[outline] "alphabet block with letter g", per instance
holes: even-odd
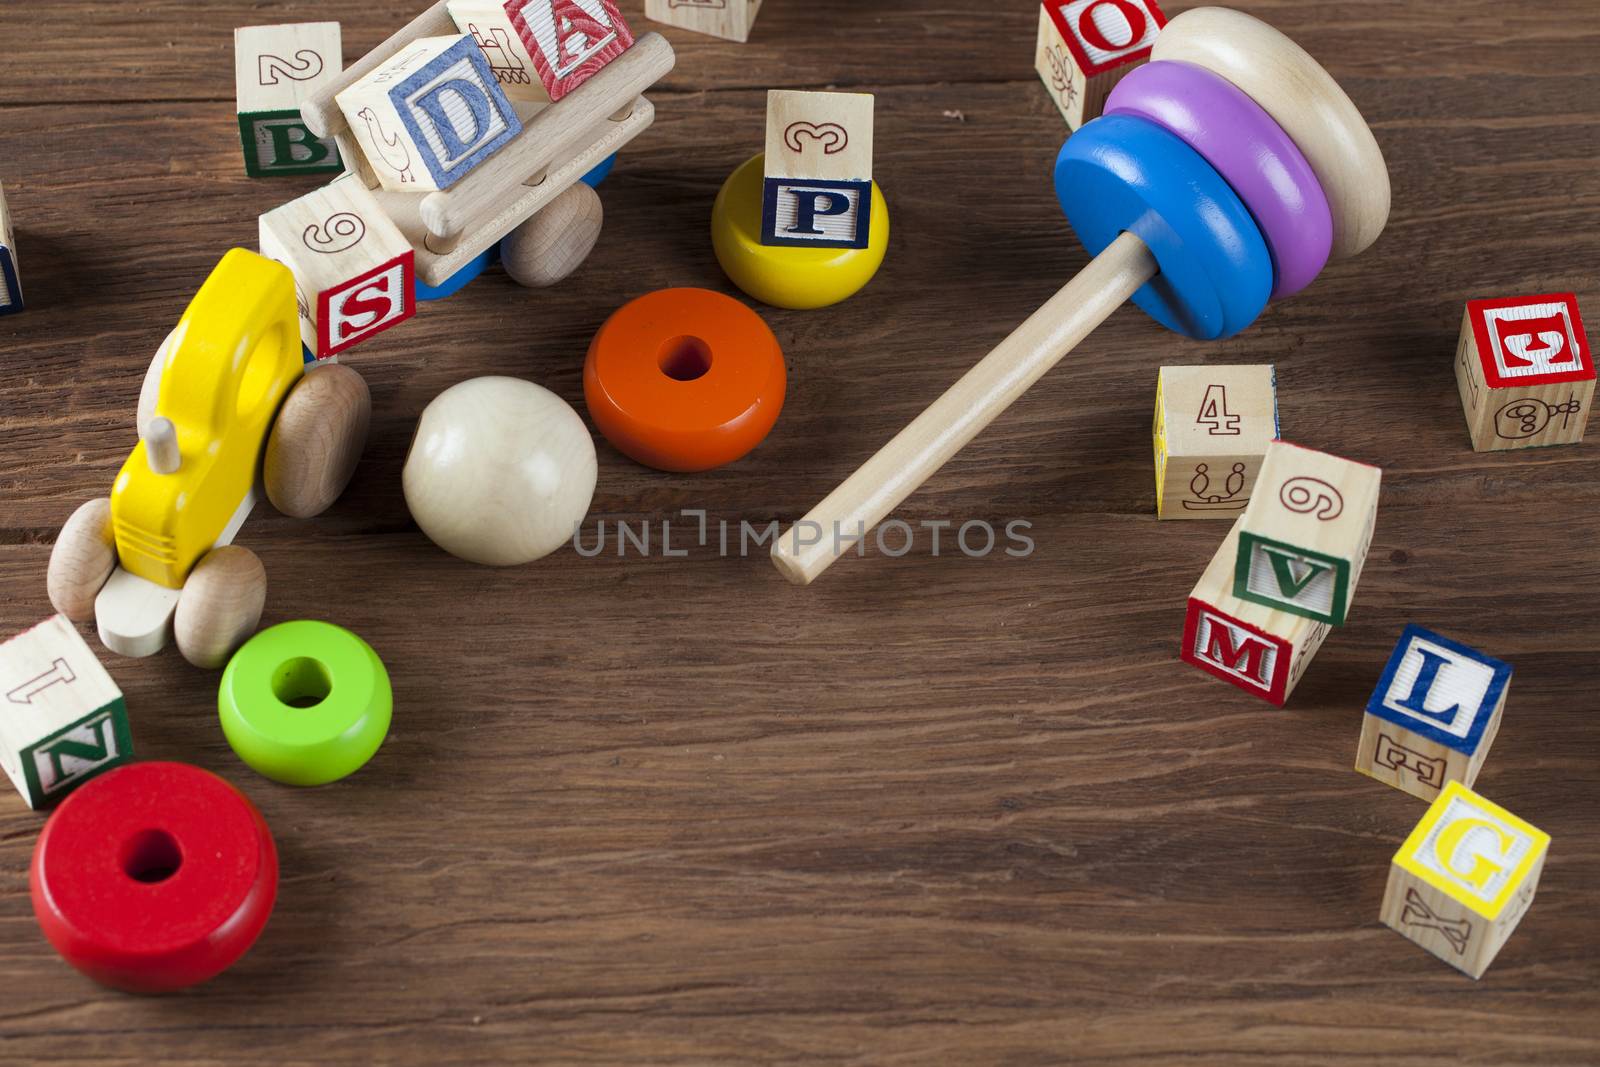
[[[1574,293],[1554,294],[1468,301],[1455,360],[1457,382],[1474,450],[1485,451],[1578,443],[1583,440],[1596,388],[1596,371]]]

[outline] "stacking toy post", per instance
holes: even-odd
[[[1129,298],[1166,327],[1198,340],[1228,337],[1250,325],[1269,300],[1305,285],[1327,259],[1353,256],[1374,242],[1388,218],[1391,187],[1382,154],[1359,112],[1327,72],[1287,37],[1248,15],[1220,8],[1196,8],[1173,19],[1156,39],[1152,62],[1131,92],[1108,100],[1106,115],[1082,127],[1063,147],[1055,171],[1057,194],[1068,220],[1094,260],[1000,345],[779,539],[771,551],[774,564],[792,583],[808,584],[888,514]]]

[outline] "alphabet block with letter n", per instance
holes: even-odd
[[[319,359],[331,357],[411,317],[415,311],[414,249],[356,174],[347,174],[327,185],[259,217],[260,253],[289,267],[294,276],[303,343]]]
[[[771,246],[838,248],[867,248],[871,224],[875,97],[868,94],[773,90],[768,93],[768,119],[765,153],[765,181],[761,243]]]
[[[341,27],[336,21],[272,26],[243,27],[235,30],[236,102],[247,173],[252,177],[338,172],[344,167],[334,142],[314,136],[301,119],[301,104],[342,70]]]
[[[1596,388],[1596,371],[1574,294],[1565,293],[1491,300],[1473,300],[1467,304],[1456,357],[1456,377],[1474,449],[1484,451],[1576,443],[1583,439]]]
[[[52,807],[81,783],[134,757],[123,695],[66,616],[55,615],[0,645],[0,762],[30,808]]]
[[[1108,95],[1122,77],[1149,58],[1155,39],[1167,20],[1155,0],[1044,0],[1041,9],[1035,66],[1068,126],[1074,131],[1101,114]]]
[[[1279,707],[1284,705],[1332,628],[1328,624],[1270,609],[1232,595],[1234,569],[1243,519],[1236,521],[1190,595],[1185,619],[1181,659]]]
[[[1153,431],[1157,490],[1157,517],[1161,519],[1237,519],[1245,509],[1267,446],[1279,435],[1274,366],[1164,366],[1158,373],[1156,409]]]
[[[1450,780],[1472,786],[1498,732],[1512,674],[1511,665],[1413,624],[1406,627],[1366,708],[1355,769],[1425,800],[1433,800]]]
[[[1527,912],[1536,892],[1550,842],[1550,836],[1456,781],[1448,783],[1393,858],[1380,914],[1381,922],[1476,980],[1486,971]]]
[[[334,98],[374,174],[385,189],[416,192],[447,189],[512,140],[523,129],[521,121],[485,57],[471,35],[419,38]]]
[[[1277,440],[1268,446],[1251,499],[1242,517],[1233,593],[1243,600],[1335,625],[1344,624],[1375,530],[1381,475],[1380,469]]]
[[[692,31],[742,43],[748,40],[764,0],[645,0],[645,13],[647,18]]]

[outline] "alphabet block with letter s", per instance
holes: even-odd
[[[1036,68],[1068,126],[1074,131],[1101,114],[1105,100],[1120,79],[1149,58],[1154,41],[1167,19],[1154,0],[1044,0],[1040,13]]]
[[[339,22],[242,27],[235,30],[236,103],[247,172],[251,177],[329,173],[344,169],[334,141],[314,136],[302,121],[300,105],[323,85],[338,76],[342,68],[342,42]]]
[[[1574,293],[1470,301],[1466,307],[1455,363],[1457,382],[1474,450],[1485,451],[1577,443],[1583,439],[1596,388],[1596,372]]]
[[[764,169],[765,181],[761,243],[771,246],[838,248],[867,248],[871,224],[875,99],[871,94],[773,90],[768,93],[768,117]]]

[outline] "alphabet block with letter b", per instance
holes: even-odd
[[[0,762],[30,808],[53,806],[81,783],[134,757],[123,695],[66,616],[56,615],[0,645]]]
[[[1108,95],[1122,77],[1149,58],[1155,39],[1167,20],[1155,0],[1044,0],[1041,9],[1035,66],[1068,126],[1074,131],[1101,114]]]
[[[419,192],[449,188],[522,131],[522,123],[485,57],[471,35],[419,38],[335,97],[375,176],[386,190]]]
[[[1568,293],[1474,301],[1467,304],[1456,357],[1457,382],[1474,449],[1484,451],[1576,443],[1583,439],[1596,388],[1596,372],[1574,293]]]
[[[1473,978],[1481,978],[1527,912],[1536,892],[1550,843],[1550,836],[1456,781],[1449,782],[1393,858],[1380,914],[1381,922]]]
[[[324,84],[337,77],[342,68],[341,27],[336,21],[272,26],[241,27],[235,30],[236,102],[247,173],[252,177],[328,173],[337,173],[344,168],[334,141],[314,136],[301,120],[301,105]]]
[[[1413,624],[1406,627],[1366,708],[1355,769],[1425,800],[1433,800],[1450,780],[1472,786],[1498,732],[1512,674],[1511,665]]]
[[[870,94],[774,90],[769,92],[764,172],[765,181],[761,243],[771,246],[838,248],[867,248],[871,223],[875,98]]]
[[[1275,369],[1272,365],[1249,366],[1168,366],[1159,370],[1153,435],[1157,491],[1157,517],[1161,519],[1237,519],[1246,507],[1267,447],[1278,435]]]

